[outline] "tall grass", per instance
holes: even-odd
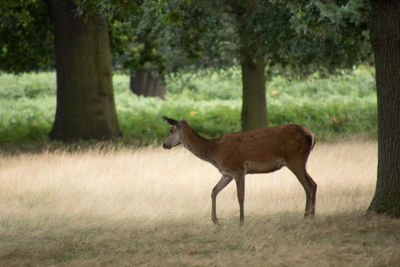
[[[168,92],[165,101],[155,98],[146,98],[133,95],[129,90],[129,76],[122,74],[115,74],[113,78],[117,111],[125,142],[151,144],[163,138],[168,127],[161,119],[162,115],[187,119],[200,134],[210,137],[216,137],[226,133],[240,130],[241,90],[241,82],[238,69],[227,73],[188,74],[169,77],[167,84]],[[306,125],[316,133],[320,140],[325,140],[350,135],[359,134],[372,138],[376,136],[377,123],[376,94],[372,68],[360,67],[350,72],[344,72],[338,75],[322,78],[317,74],[304,80],[290,80],[277,76],[267,83],[267,96],[270,124],[275,125],[290,122]],[[55,72],[49,73],[33,73],[20,75],[0,74],[0,145],[39,142],[46,142],[54,118],[56,99],[56,89]]]
[[[217,210],[221,223],[220,227],[213,225],[210,219],[210,191],[220,176],[212,166],[196,158],[187,151],[179,148],[169,151],[158,148],[145,148],[134,151],[126,150],[88,150],[71,153],[60,151],[38,154],[0,155],[0,265],[5,266],[65,266],[291,266],[395,266],[400,259],[400,221],[376,216],[366,216],[365,212],[372,198],[375,185],[377,153],[376,142],[345,142],[340,144],[317,144],[310,156],[308,167],[309,172],[318,184],[316,218],[311,220],[302,218],[305,204],[305,194],[295,176],[285,169],[269,174],[246,176],[245,225],[240,227],[237,201],[234,182],[221,192],[217,200]]]

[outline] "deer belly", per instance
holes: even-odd
[[[282,159],[281,159],[274,161],[262,162],[246,161],[245,163],[245,167],[246,173],[265,173],[272,172],[278,170],[284,166],[286,166],[286,162]]]

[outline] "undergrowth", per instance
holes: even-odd
[[[177,76],[170,76],[167,80],[167,95],[165,101],[157,98],[138,97],[129,91],[129,76],[124,74],[115,74],[113,79],[117,111],[120,125],[122,130],[124,143],[147,144],[157,143],[164,138],[168,130],[168,125],[162,121],[161,116],[164,115],[178,119],[186,119],[201,134],[207,137],[216,137],[226,133],[240,131],[241,89],[240,71],[235,70],[228,72],[195,74],[185,74]],[[359,67],[349,71],[323,78],[316,74],[304,80],[292,80],[277,76],[267,82],[267,97],[268,113],[270,125],[276,125],[284,123],[295,123],[305,125],[315,132],[319,140],[333,140],[351,135],[357,135],[367,138],[375,138],[377,131],[376,89],[373,69],[368,67]],[[0,145],[26,144],[48,142],[47,135],[51,128],[55,113],[56,99],[56,80],[54,71],[45,73],[29,73],[20,75],[0,74]]]

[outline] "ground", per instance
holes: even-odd
[[[376,179],[377,147],[376,142],[355,142],[347,141],[339,144],[317,144],[309,157],[308,170],[318,185],[316,217],[312,219],[304,219],[305,193],[293,174],[286,169],[270,174],[246,176],[245,211],[245,226],[239,227],[239,211],[234,182],[217,196],[217,211],[221,225],[215,226],[211,221],[211,190],[221,176],[213,166],[196,158],[183,148],[178,148],[167,151],[156,148],[106,150],[93,149],[70,153],[62,151],[14,155],[0,155],[0,266],[24,265],[43,266],[119,266],[124,265],[169,266],[377,266],[398,264],[400,260],[400,220],[364,214],[373,196]]]

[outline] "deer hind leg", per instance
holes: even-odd
[[[311,188],[311,195],[310,199],[311,203],[309,207],[309,214],[313,215],[315,214],[316,198],[317,185],[312,178],[306,171],[305,173],[306,177],[309,184]]]
[[[295,162],[291,164],[288,164],[288,168],[294,173],[303,187],[305,191],[306,195],[306,204],[304,216],[305,217],[312,215],[312,217],[315,213],[316,197],[317,185],[312,178],[307,172],[305,167],[305,163],[297,163]]]
[[[232,177],[224,175],[220,180],[215,186],[212,191],[211,195],[212,201],[212,214],[211,216],[214,223],[214,224],[218,224],[218,220],[216,214],[216,198],[219,192],[229,184],[233,179]]]

